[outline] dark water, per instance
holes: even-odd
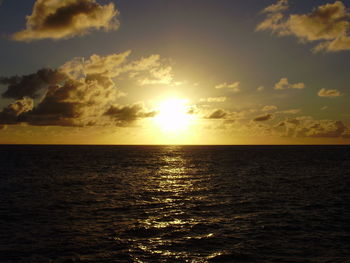
[[[0,262],[280,262],[328,262],[350,262],[350,147],[340,146],[289,147],[283,146],[206,146],[202,147],[164,146],[153,147],[141,146],[0,146]]]

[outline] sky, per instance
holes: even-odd
[[[350,1],[226,0],[33,0],[22,1],[2,0],[0,7],[0,143],[29,144],[350,144],[349,72],[350,60]]]

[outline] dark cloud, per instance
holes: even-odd
[[[154,116],[158,113],[154,111],[147,111],[142,103],[135,103],[135,104],[123,106],[119,105],[113,105],[103,114],[111,117],[116,121],[121,123],[125,122],[129,123],[141,118],[155,117]]]
[[[63,126],[122,125],[124,126],[137,120],[138,119],[152,117],[156,114],[154,111],[149,111],[140,103],[124,106],[120,105],[116,105],[116,100],[124,94],[118,90],[115,83],[115,77],[122,73],[135,72],[139,69],[123,64],[130,52],[126,52],[119,54],[114,54],[103,57],[94,54],[90,59],[75,59],[65,64],[57,70],[47,69],[43,69],[33,74],[19,77],[20,76],[1,78],[0,82],[8,87],[4,93],[2,97],[18,99],[0,112],[0,124],[7,124],[26,123],[31,125],[50,126]],[[142,71],[146,71],[149,67],[153,68],[154,64],[150,63],[143,66]],[[36,101],[35,107],[32,99],[40,97]]]
[[[22,113],[23,114],[32,110],[34,106],[33,100],[29,98],[22,98],[24,99],[17,100],[10,104],[6,107],[0,112],[0,124],[15,124],[21,121],[22,117]]]
[[[51,87],[47,93],[45,97],[29,115],[28,113],[25,119],[29,124],[34,125],[43,125],[66,126],[80,126],[79,119],[82,117],[84,108],[88,105],[82,100],[81,103],[77,100],[72,99],[72,93],[76,92],[77,90],[82,84],[73,82],[70,82],[61,87],[59,86]]]
[[[26,29],[16,33],[12,36],[14,40],[21,41],[30,41],[48,38],[55,39],[61,39],[73,37],[79,35],[84,35],[93,29],[113,30],[118,28],[119,24],[116,18],[118,12],[113,3],[105,5],[100,5],[94,0],[36,0],[31,15],[27,17]]]
[[[4,113],[15,116],[18,116],[25,112],[31,111],[33,109],[34,105],[33,100],[29,98],[25,97],[25,98],[18,100],[8,105],[3,111]]]
[[[348,129],[342,121],[330,121],[327,123],[317,123],[313,125],[309,128],[308,135],[311,137],[340,137],[344,134],[343,133]]]
[[[302,117],[288,118],[284,121],[279,123],[278,127],[285,127],[286,131],[285,135],[292,137],[317,137],[328,138],[345,137],[349,134],[350,130],[342,121],[336,120],[315,120],[311,117],[303,116]]]
[[[286,126],[285,122],[281,121],[283,122],[276,123],[278,124],[274,126],[278,128],[279,127],[285,127]]]
[[[0,84],[3,84],[7,86],[7,89],[2,95],[3,98],[7,98],[20,99],[24,97],[36,98],[40,95],[40,91],[42,91],[47,88],[51,85],[55,85],[65,80],[66,78],[65,74],[56,70],[48,69],[41,69],[35,73],[27,75],[22,76],[4,77],[0,78]]]
[[[259,122],[263,121],[267,121],[273,118],[273,115],[271,114],[267,114],[265,115],[259,116],[253,119],[253,121]]]
[[[216,109],[210,113],[207,117],[209,119],[223,119],[227,116],[227,112],[223,111],[225,110],[220,109]]]

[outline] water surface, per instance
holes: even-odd
[[[0,146],[0,262],[215,262],[350,262],[350,147],[341,146],[20,146]]]

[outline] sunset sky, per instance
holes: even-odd
[[[0,143],[97,144],[350,144],[350,1],[339,1],[201,0],[31,0],[23,1],[3,0],[0,4]]]

